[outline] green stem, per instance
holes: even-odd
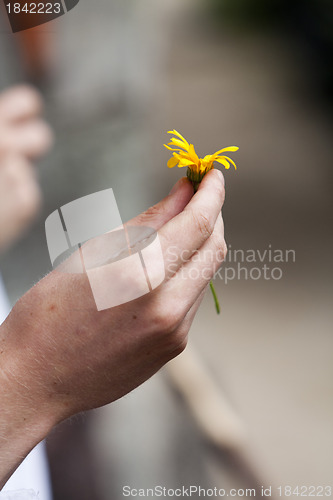
[[[218,298],[212,281],[211,280],[209,284],[214,300],[215,306],[217,314],[220,314],[220,307]]]

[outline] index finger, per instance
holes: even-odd
[[[34,88],[27,85],[18,85],[2,92],[0,95],[0,122],[5,123],[17,123],[37,116],[41,113],[43,105],[41,97],[39,93]]]

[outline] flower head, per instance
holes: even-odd
[[[167,132],[174,135],[168,145],[163,145],[169,150],[173,151],[173,155],[168,162],[167,167],[172,168],[176,166],[180,167],[187,167],[187,177],[194,183],[200,183],[205,174],[214,167],[214,163],[215,161],[223,165],[226,169],[230,169],[230,163],[237,169],[235,162],[227,156],[221,154],[225,152],[236,152],[239,148],[235,146],[230,146],[222,149],[211,155],[207,155],[203,158],[199,158],[194,148],[193,144],[189,144],[185,138],[180,133],[175,130]]]
[[[191,181],[195,191],[196,191],[205,174],[210,170],[214,168],[214,163],[215,161],[223,165],[226,169],[230,169],[230,164],[237,168],[235,163],[230,157],[221,154],[225,152],[236,152],[239,148],[235,146],[230,146],[222,149],[216,152],[212,155],[207,155],[203,158],[199,158],[194,148],[193,144],[188,143],[186,139],[181,134],[175,130],[167,132],[174,136],[168,144],[163,145],[174,153],[168,162],[168,167],[172,168],[176,166],[180,167],[187,167],[187,178]],[[210,286],[213,296],[217,313],[220,314],[220,305],[212,282],[211,280]]]

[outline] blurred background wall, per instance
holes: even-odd
[[[40,68],[32,67],[24,51],[27,39],[9,33],[4,19],[0,35],[1,87],[27,79],[37,84],[46,98],[46,115],[55,129],[57,140],[53,151],[38,167],[45,198],[42,212],[32,231],[1,259],[1,267],[12,303],[51,268],[44,235],[44,221],[48,214],[66,202],[107,187],[113,188],[124,221],[161,199],[183,172],[166,169],[168,154],[162,146],[168,130],[176,128],[204,155],[228,145],[238,145],[237,171],[225,171],[227,199],[223,211],[230,256],[234,250],[294,250],[295,261],[281,262],[282,279],[246,279],[246,273],[226,283],[223,273],[214,279],[223,310],[218,318],[208,293],[192,328],[190,343],[200,351],[205,363],[243,422],[247,437],[244,455],[265,485],[328,485],[332,478],[333,453],[332,350],[332,92],[333,12],[329,0],[263,2],[259,0],[179,0],[159,1],[83,0],[67,15],[35,31],[41,49]],[[228,457],[214,452],[197,427],[189,411],[163,372],[117,403],[74,420],[55,432],[50,444],[56,499],[122,499],[122,486],[151,487],[158,483],[172,488],[181,484],[200,484],[207,487],[248,487],[246,476]],[[277,266],[266,258],[243,265],[247,269]],[[223,268],[237,269],[238,263],[227,261]],[[85,482],[82,470],[91,470]]]

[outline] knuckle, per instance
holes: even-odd
[[[223,241],[223,243],[220,248],[218,252],[218,262],[219,268],[225,260],[227,253],[227,247],[225,241]]]
[[[223,234],[219,232],[218,231],[215,235],[214,233],[214,243],[217,250],[217,251],[222,252],[224,257],[225,257],[226,251],[226,246]]]
[[[12,91],[12,99],[19,99],[27,104],[34,111],[38,112],[42,109],[43,101],[40,93],[32,86],[28,84],[22,84],[16,86]]]
[[[222,244],[218,247],[217,256],[217,262],[219,266],[224,262],[226,257],[227,251],[227,249],[225,241],[223,240]]]
[[[154,205],[150,207],[143,213],[148,217],[152,217],[159,213],[160,209],[156,205]]]
[[[169,304],[168,307],[162,305],[156,312],[155,320],[155,324],[157,328],[160,333],[165,334],[169,336],[175,331],[182,320],[183,316],[182,312],[178,304]]]
[[[47,123],[42,120],[36,120],[35,123],[30,125],[30,148],[33,152],[36,151],[36,154],[41,154],[47,151],[52,145],[54,141],[53,133],[51,127]]]
[[[218,239],[216,246],[217,252],[218,260],[221,264],[225,259],[227,254],[227,248],[226,243],[223,237],[221,235]]]
[[[209,238],[212,234],[214,229],[214,226],[212,221],[209,215],[206,210],[202,210],[198,213],[192,213],[194,220],[195,225],[200,234],[202,235],[205,240]]]
[[[163,213],[163,209],[162,209],[156,205],[149,207],[147,210],[140,214],[137,218],[139,225],[144,225],[154,220]]]
[[[223,246],[223,259],[224,261],[227,255],[228,251],[227,245],[225,240],[222,241],[224,241]]]
[[[177,337],[175,336],[173,348],[171,352],[171,356],[174,357],[178,356],[179,355],[184,351],[187,346],[188,338],[183,336],[178,336],[177,334]]]
[[[213,249],[214,257],[214,263],[213,261],[214,266],[215,266],[219,267],[225,259],[227,252],[227,247],[224,239],[223,234],[218,233],[214,233],[212,237],[214,251]]]

